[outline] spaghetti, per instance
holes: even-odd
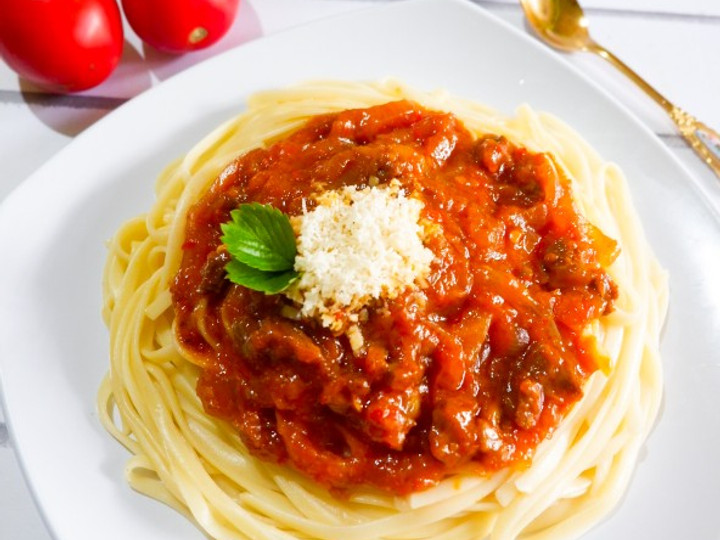
[[[319,83],[259,94],[251,99],[247,111],[210,134],[185,157],[168,167],[157,181],[157,202],[149,214],[127,222],[112,241],[105,276],[105,316],[111,334],[111,369],[98,394],[103,423],[133,454],[126,473],[131,486],[184,512],[213,538],[470,538],[557,538],[578,536],[611,510],[625,489],[637,455],[657,413],[661,392],[658,340],[667,302],[666,280],[643,237],[621,174],[615,166],[604,163],[586,143],[557,119],[522,106],[515,118],[504,118],[488,108],[440,93],[425,95],[390,81],[378,84]],[[453,112],[474,135],[495,133],[532,150],[550,152],[571,181],[575,204],[589,221],[619,242],[620,256],[608,270],[620,291],[612,313],[591,323],[590,331],[609,360],[607,369],[595,372],[584,385],[582,396],[550,437],[539,445],[528,468],[504,468],[485,474],[458,472],[426,490],[398,496],[368,487],[356,488],[340,499],[293,469],[254,458],[231,425],[207,415],[195,390],[201,369],[180,354],[173,328],[175,316],[169,286],[182,261],[188,211],[235,157],[283,138],[315,115],[408,99],[432,109]]]

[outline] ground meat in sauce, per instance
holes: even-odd
[[[339,493],[366,484],[398,495],[423,489],[454,472],[469,470],[482,473],[528,462],[537,444],[548,437],[571,405],[581,397],[583,383],[597,367],[592,339],[582,336],[588,321],[610,312],[618,290],[604,269],[616,257],[616,244],[575,212],[567,181],[548,155],[529,152],[493,134],[475,139],[454,116],[404,101],[317,117],[286,139],[238,158],[188,214],[183,263],[172,286],[178,342],[186,355],[203,368],[196,389],[208,413],[231,422],[255,456],[290,465]],[[365,347],[354,355],[345,335],[336,335],[312,321],[287,318],[288,300],[282,295],[267,296],[227,282],[222,270],[228,259],[220,244],[220,224],[228,220],[230,210],[245,202],[268,203],[293,216],[302,212],[302,202],[322,190],[394,180],[424,203],[422,218],[433,226],[424,244],[436,254],[426,289],[409,291],[370,310],[360,325]]]

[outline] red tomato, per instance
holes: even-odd
[[[0,55],[12,69],[25,78],[54,90],[65,91],[77,91],[93,87],[107,78],[120,61],[124,42],[121,16],[116,1],[109,0],[0,0]]]
[[[130,25],[142,40],[159,50],[172,53],[182,53],[207,47],[218,41],[228,30],[232,24],[237,12],[239,0],[122,0],[123,10]]]

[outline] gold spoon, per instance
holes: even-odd
[[[587,20],[582,9],[576,0],[520,0],[527,19],[530,24],[542,39],[554,47],[566,51],[583,51],[597,54],[609,62],[625,74],[661,106],[669,115],[684,138],[707,165],[720,177],[720,135],[703,123],[673,104],[612,53],[594,41],[589,34]]]

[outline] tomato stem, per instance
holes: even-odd
[[[205,39],[208,35],[208,31],[203,27],[196,27],[190,32],[189,37],[189,41],[192,45],[199,43]]]

